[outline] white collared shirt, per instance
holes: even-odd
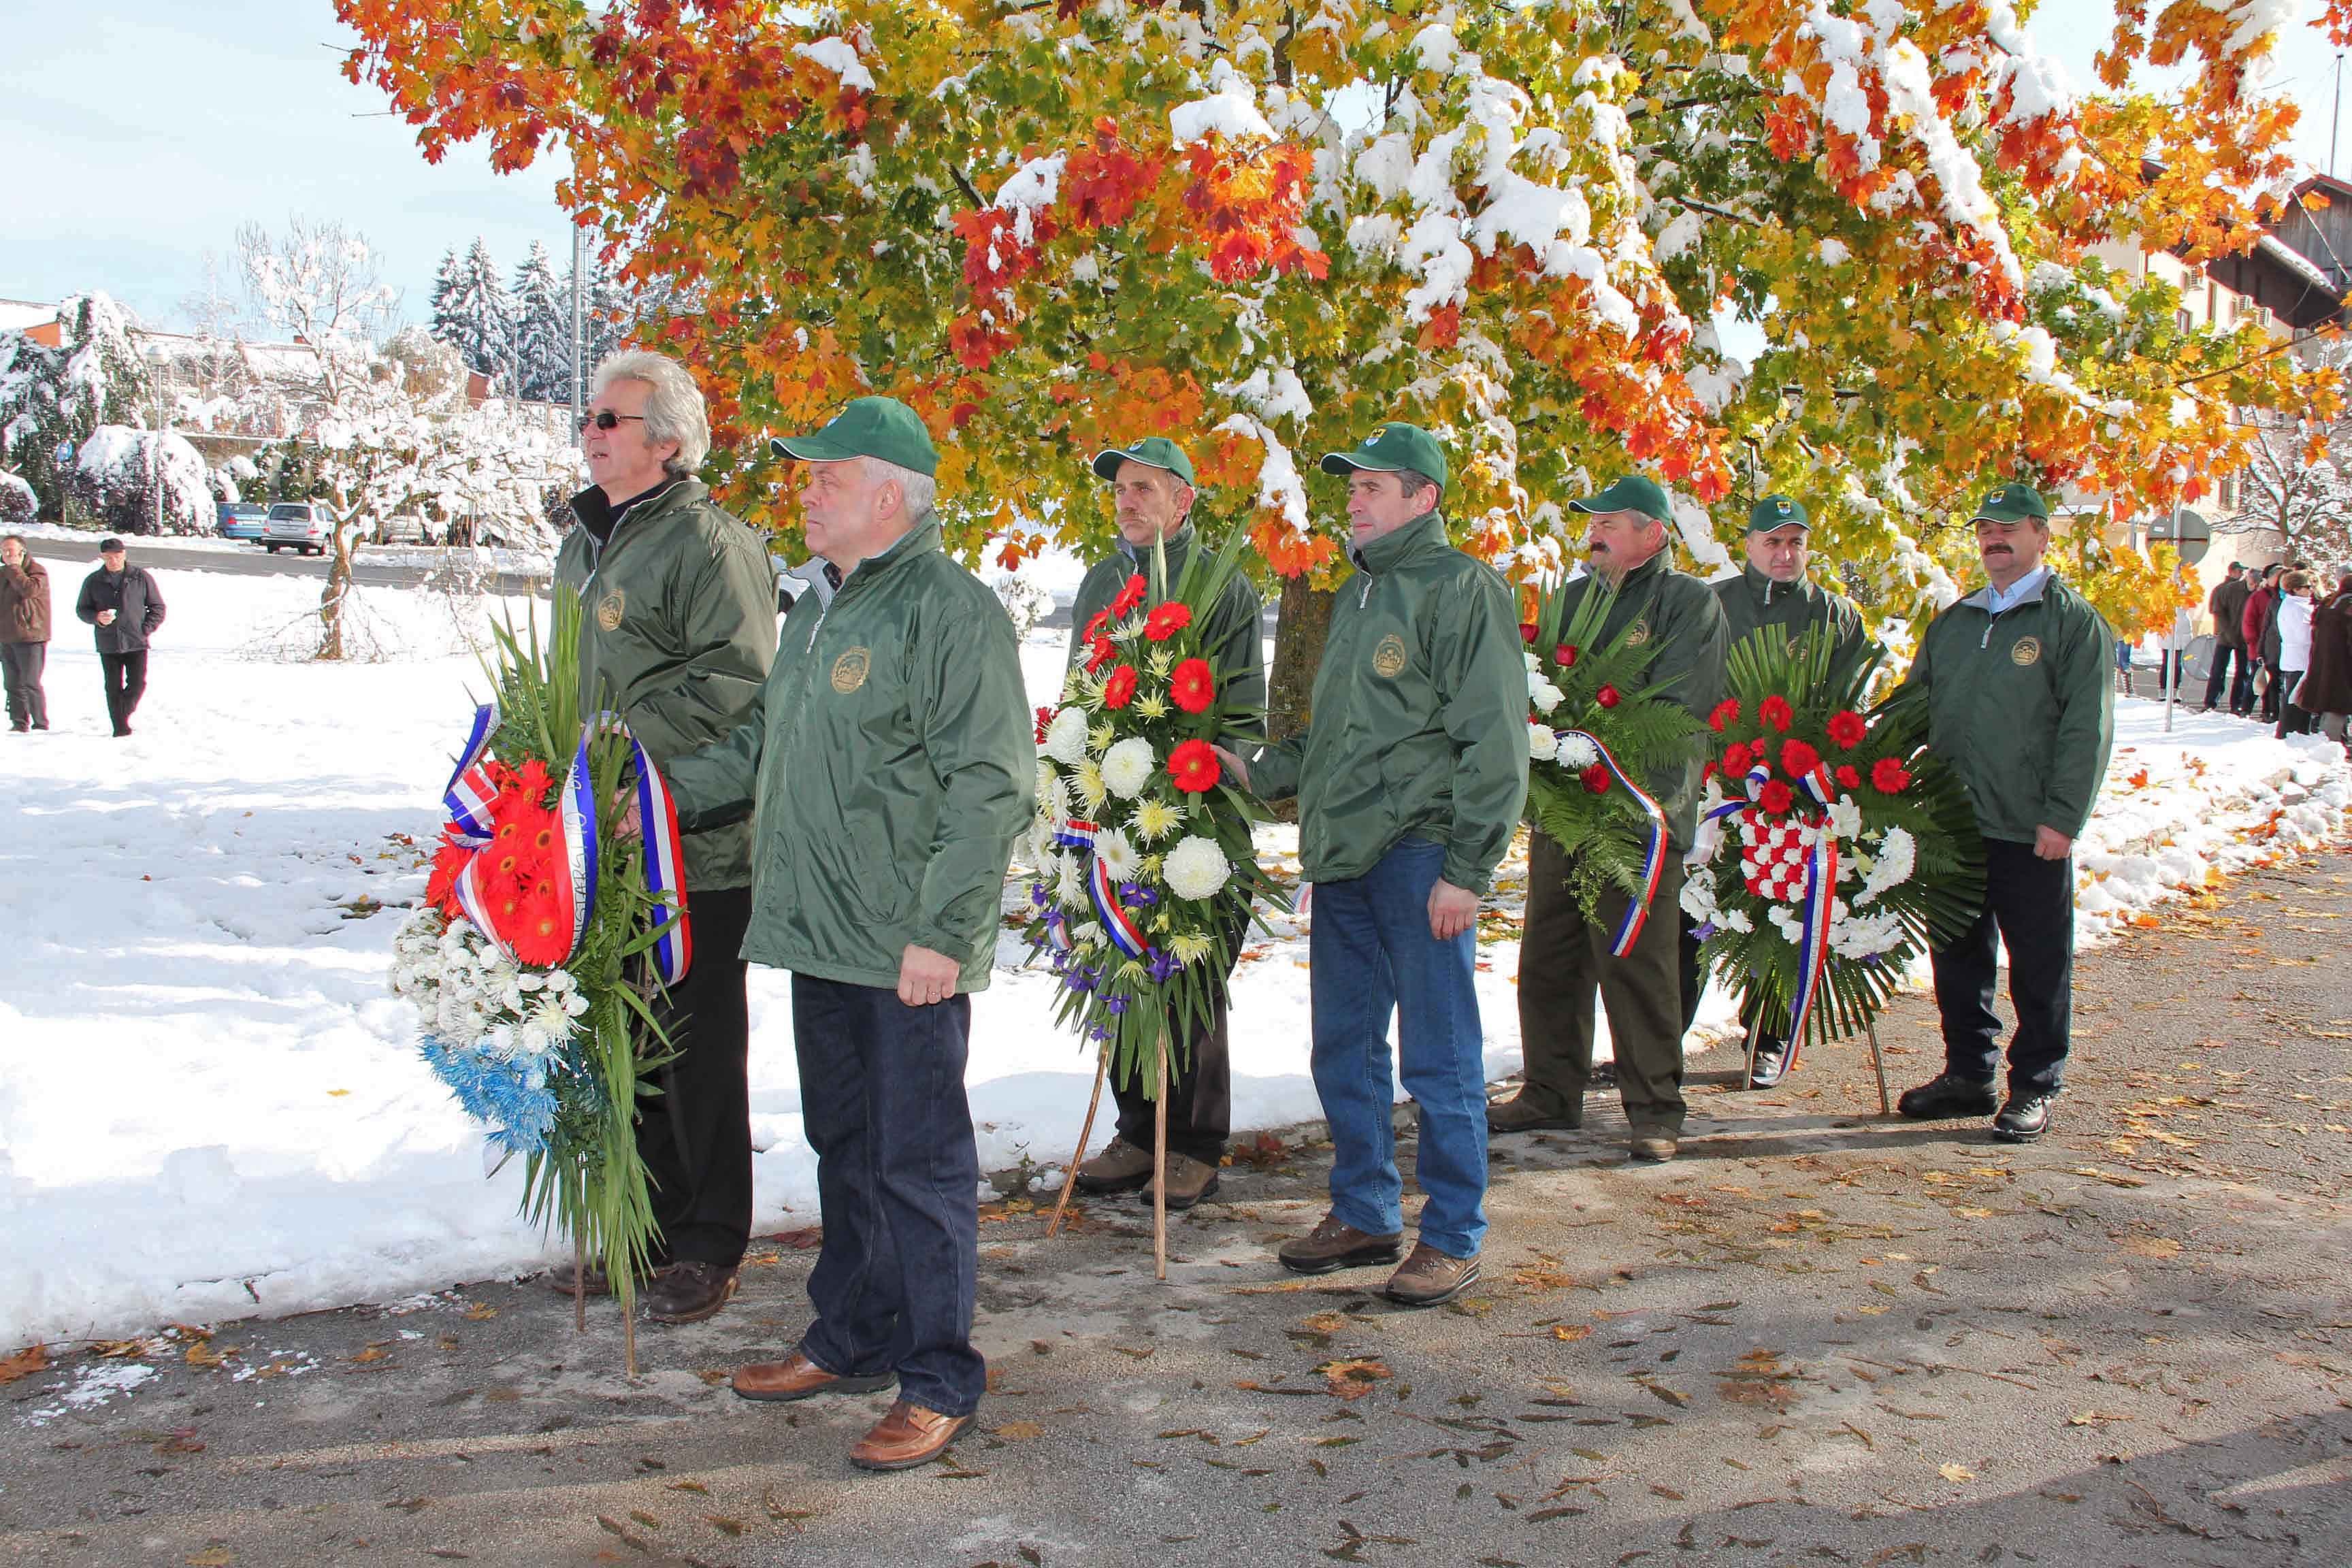
[[[2039,565],[2014,582],[2005,591],[1988,583],[1986,592],[1986,608],[1995,616],[2037,595],[2048,574],[2047,565]]]

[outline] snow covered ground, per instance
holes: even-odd
[[[94,655],[75,626],[52,645],[47,682],[55,732],[0,739],[0,765],[16,808],[0,870],[0,1347],[408,1295],[537,1266],[551,1251],[516,1215],[517,1172],[483,1180],[479,1137],[415,1057],[412,1016],[383,989],[396,908],[422,890],[419,848],[437,826],[437,789],[481,675],[434,595],[362,589],[366,614],[402,662],[331,668],[271,661],[265,654],[316,600],[309,580],[163,571],[171,608],[133,738],[108,738]],[[2283,853],[2340,825],[2352,777],[2320,742],[2281,743],[2242,723],[2184,718],[2168,741],[2155,704],[2125,703],[2114,784],[2083,850],[2086,941],[2222,870]],[[1092,1061],[1050,1024],[1051,982],[1006,938],[994,985],[975,1000],[971,1090],[985,1169],[1065,1161],[1084,1112]],[[1285,920],[1249,951],[1235,986],[1235,1125],[1261,1129],[1314,1119],[1303,927]],[[784,977],[753,972],[751,1069],[759,1230],[814,1221],[814,1159],[802,1134]],[[1513,982],[1525,860],[1515,857],[1502,877],[1479,975],[1490,1078],[1514,1070],[1519,1055]],[[1024,651],[1034,694],[1042,700],[1059,680],[1059,634],[1043,634]],[[1294,873],[1293,834],[1265,835],[1268,861]],[[1729,1008],[1712,996],[1701,1020],[1722,1023]]]

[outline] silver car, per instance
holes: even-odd
[[[311,502],[272,504],[262,527],[260,541],[271,554],[282,548],[294,548],[303,554],[324,554],[328,547],[330,522],[323,510]]]

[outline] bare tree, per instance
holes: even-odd
[[[290,216],[283,235],[273,237],[254,222],[242,226],[236,235],[240,269],[257,310],[273,329],[303,342],[318,354],[327,403],[339,405],[356,379],[363,379],[374,342],[397,324],[399,291],[381,282],[379,263],[365,238],[336,221],[316,222]]]
[[[2331,421],[2301,420],[2275,414],[2255,414],[2251,461],[2242,477],[2240,510],[2235,516],[2215,522],[2222,532],[2275,534],[2286,558],[2321,563],[2352,561],[2352,412]]]

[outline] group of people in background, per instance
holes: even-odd
[[[129,566],[123,541],[110,536],[100,542],[101,566],[85,578],[76,602],[77,617],[92,626],[101,667],[105,700],[113,736],[131,735],[130,720],[145,691],[149,641],[164,622],[165,605],[160,588],[147,569]],[[49,575],[20,534],[0,538],[0,678],[5,678],[5,706],[10,731],[23,733],[50,729],[44,675],[53,615]]]
[[[2347,714],[2352,714],[2352,569],[2339,569],[2331,582],[2303,563],[2273,563],[2250,570],[2234,561],[2206,600],[2213,626],[2214,650],[2201,711],[2211,712],[2226,700],[2231,714],[2273,723],[2277,737],[2319,731],[2341,743],[2347,741]]]

